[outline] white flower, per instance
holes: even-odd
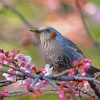
[[[3,76],[6,78],[10,75],[6,73],[3,73]]]
[[[31,61],[32,60],[30,56],[25,56],[25,58],[27,62],[28,65]]]
[[[45,71],[46,71],[45,75],[48,76],[46,75],[51,75],[52,73],[53,67],[49,67],[51,66],[48,64],[46,64],[45,67]]]
[[[14,59],[15,59],[20,63],[23,61],[27,64],[31,63],[31,57],[30,56],[26,56],[23,54],[20,54],[16,55]]]
[[[5,73],[3,73],[3,75],[6,79],[7,80],[14,82],[16,82],[16,76]]]
[[[14,76],[7,77],[7,80],[14,82],[16,82],[16,76],[12,75]]]
[[[28,70],[28,69],[24,67],[21,67],[19,68],[27,73],[31,73],[31,70]]]
[[[7,61],[3,61],[3,65],[4,64],[8,65],[10,63]]]
[[[88,91],[90,91],[90,86],[88,82],[86,81],[84,81],[84,87],[82,87]]]
[[[15,59],[19,61],[21,59],[23,59],[21,58],[25,55],[23,54],[20,54],[16,55],[14,59]]]

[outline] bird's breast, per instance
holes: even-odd
[[[71,64],[70,63],[69,59],[64,55],[65,50],[64,52],[64,47],[57,41],[52,41],[48,42],[42,42],[40,46],[41,46],[41,52],[44,59],[46,63],[50,64],[51,66],[58,67],[66,67],[67,64]]]
[[[46,64],[50,64],[51,66],[52,67],[56,70],[60,70],[60,71],[71,68],[72,66],[73,61],[75,60],[79,60],[79,62],[82,58],[83,60],[83,56],[80,54],[74,49],[68,45],[64,45],[60,42],[56,40],[51,40],[53,41],[49,41],[41,42],[40,49],[41,47],[41,53],[46,63]]]

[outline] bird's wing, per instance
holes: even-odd
[[[65,46],[64,44],[64,48],[66,52],[67,56],[69,56],[69,59],[70,57],[72,61],[76,60],[80,61],[80,60],[84,59],[84,55],[82,53],[78,52],[78,50],[77,49],[72,47],[72,46],[66,44]]]
[[[66,40],[65,45],[68,45],[75,49],[76,49],[77,52],[82,54],[83,55],[84,55],[82,51],[78,48],[76,44],[74,44],[71,40],[67,39],[67,42]]]
[[[79,53],[83,55],[85,57],[82,51],[78,48],[76,44],[75,44],[70,40],[66,38],[59,33],[57,39],[62,43],[60,44],[64,44],[64,46],[68,46],[68,45],[74,49]]]

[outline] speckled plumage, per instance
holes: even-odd
[[[63,36],[57,31],[54,28],[50,27],[46,27],[48,28],[43,28],[35,30],[33,30],[34,32],[38,34],[39,39],[39,43],[38,41],[37,45],[44,59],[46,64],[49,64],[52,68],[53,66],[53,71],[54,73],[58,73],[63,71],[67,69],[69,69],[73,67],[72,64],[74,60],[82,61],[80,60],[85,59],[85,57],[81,50],[71,41]],[[92,66],[91,65],[91,69],[87,72],[90,74],[92,74],[96,72],[100,71],[100,70]]]
[[[55,29],[51,28],[46,28],[48,29],[44,29],[42,33],[41,31],[40,38],[40,42],[41,42],[39,46],[41,50],[40,50],[43,57],[46,63],[46,64],[50,64],[50,66],[54,68],[54,72],[58,72],[57,73],[62,71],[66,69],[68,69],[72,67],[72,63],[74,60],[78,60],[79,61],[83,59],[84,59],[83,53],[81,51],[74,43],[69,40],[65,38],[58,32]],[[50,39],[50,35],[53,31],[56,34],[55,39]]]

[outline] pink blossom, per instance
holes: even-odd
[[[61,88],[64,88],[66,84],[66,81],[62,81],[60,85]]]
[[[58,93],[58,95],[60,99],[61,100],[67,100],[66,97],[66,95],[64,89],[60,89]]]
[[[20,64],[22,61],[28,64],[31,62],[31,57],[30,56],[26,56],[23,54],[19,54],[17,55],[16,55],[14,59],[16,59]]]
[[[91,68],[91,60],[87,59],[84,59],[83,62],[83,67],[86,72]]]
[[[14,59],[12,57],[8,57],[10,58],[7,58],[5,64],[10,64]]]
[[[13,60],[16,54],[13,52],[12,52],[10,56]]]
[[[85,76],[86,74],[86,72],[83,64],[82,66],[80,66],[78,70],[82,76]]]
[[[35,65],[31,65],[31,70],[37,71],[36,70],[36,69]]]
[[[72,88],[68,88],[68,91],[72,94],[76,91]]]
[[[4,53],[0,53],[0,62],[3,62],[4,61],[6,57]]]
[[[92,66],[84,65],[84,69],[86,73],[91,67]]]
[[[46,74],[47,73],[45,69],[43,69],[42,72],[44,74]]]
[[[14,82],[16,82],[16,76],[6,73],[3,73],[3,75],[6,79],[7,80]]]
[[[16,54],[15,55],[19,53],[20,50],[18,49],[14,49],[16,50],[12,50],[12,53]]]
[[[4,100],[5,97],[8,96],[8,91],[1,91],[0,94],[0,100]]]
[[[91,60],[88,59],[84,59],[83,62],[86,63],[91,63]]]
[[[18,81],[19,85],[26,85],[30,86],[34,80],[31,78],[26,78],[28,79]]]
[[[28,64],[24,61],[20,61],[19,66],[26,67],[24,66]]]
[[[18,65],[21,66],[20,69],[25,71],[27,73],[31,73],[33,68],[35,70],[34,66],[35,67],[32,63],[31,65],[31,57],[30,56],[26,56],[23,54],[19,54],[17,55],[16,55],[14,59],[16,59],[18,61]]]
[[[18,62],[25,61],[25,59],[24,54],[20,54],[16,55],[14,59],[16,59]]]
[[[24,67],[27,68],[29,70],[36,70],[36,68],[34,64],[30,63],[31,64],[28,64]]]
[[[7,56],[8,58],[9,52],[10,51],[6,51],[5,53],[4,51],[5,56]]]
[[[5,96],[8,96],[8,91],[4,90],[3,92],[2,90],[2,94],[5,98]]]
[[[70,77],[75,75],[75,73],[72,69],[68,74],[69,78]]]
[[[86,72],[81,73],[82,76],[85,76],[86,74]]]
[[[73,67],[78,66],[79,62],[80,61],[77,60],[73,61],[73,66],[75,66]]]
[[[36,68],[34,64],[28,64],[23,62],[23,66],[22,66],[19,68],[27,73],[32,73],[33,70],[36,71]]]

